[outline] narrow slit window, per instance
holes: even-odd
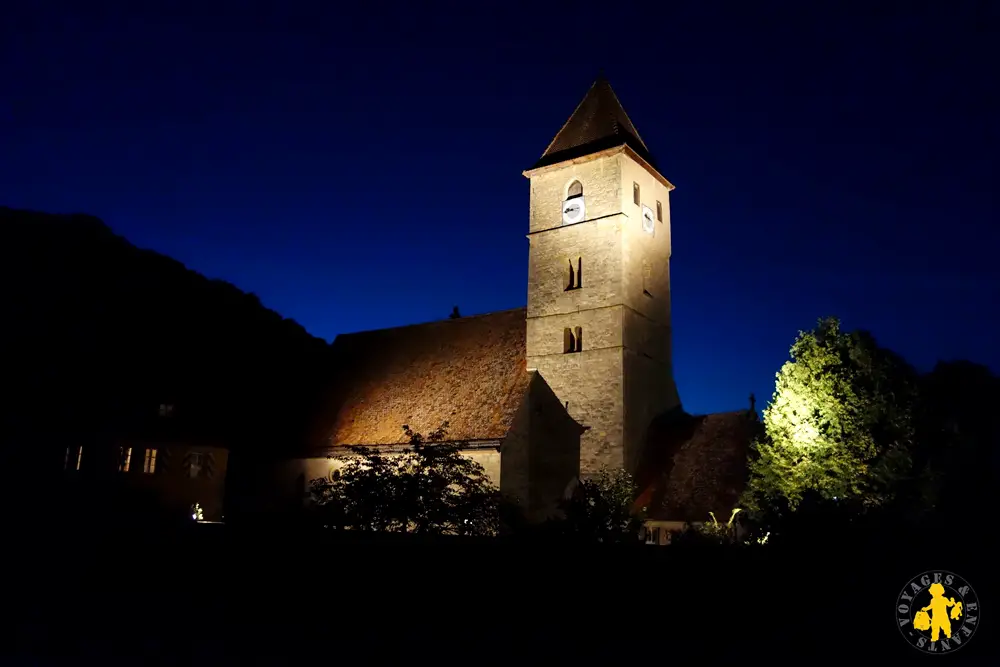
[[[573,333],[570,328],[564,328],[564,353],[571,353],[576,351],[576,341]]]
[[[660,201],[656,201],[656,214],[658,222],[663,222],[662,205]]]
[[[650,290],[652,286],[652,272],[650,263],[644,259],[642,263],[642,271],[643,293],[645,296],[652,297]]]
[[[153,474],[155,471],[157,454],[157,450],[154,448],[147,448],[145,452],[143,472],[147,474]]]
[[[76,463],[75,470],[79,471],[81,467],[82,459],[83,447],[79,445],[77,452]]]
[[[571,183],[567,191],[567,200],[584,196],[583,195],[583,186],[579,181],[575,181]]]
[[[633,201],[635,205],[640,205],[640,187],[638,183],[634,181],[633,186]]]
[[[582,327],[576,327],[575,332],[575,352],[582,352]]]
[[[121,447],[120,451],[119,472],[128,472],[130,467],[131,454],[132,448]]]
[[[69,465],[71,450],[71,448],[67,447],[66,449],[64,461],[64,470],[68,470],[69,469]]]
[[[582,288],[582,258],[578,257],[575,267],[572,259],[568,260],[568,266],[567,283],[565,289],[567,291]]]

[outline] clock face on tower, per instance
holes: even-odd
[[[563,224],[570,224],[582,221],[585,214],[585,207],[583,197],[581,196],[566,200],[563,205]]]
[[[642,227],[645,232],[652,234],[654,233],[654,218],[652,210],[648,206],[642,205]]]

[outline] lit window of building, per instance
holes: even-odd
[[[154,448],[146,448],[145,453],[143,471],[144,473],[151,474],[155,472],[157,450]]]

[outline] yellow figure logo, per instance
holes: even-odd
[[[930,604],[920,609],[919,614],[930,610],[929,626],[931,630],[931,641],[935,642],[939,640],[940,633],[944,633],[947,638],[951,638],[951,626],[947,611],[950,606],[960,608],[961,603],[956,603],[954,597],[946,599],[944,587],[939,583],[933,583],[929,588],[931,599]],[[926,631],[927,627],[917,627],[917,618],[915,618],[913,626]],[[926,623],[921,618],[921,624]]]
[[[978,626],[979,602],[973,589],[965,580],[952,573],[944,571],[930,571],[922,574],[910,581],[897,599],[897,614],[898,626],[903,635],[911,645],[920,650],[933,653],[940,652],[949,652],[961,647],[971,638]]]

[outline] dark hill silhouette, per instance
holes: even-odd
[[[45,461],[59,470],[61,453],[69,442],[87,442],[117,434],[140,434],[163,427],[158,406],[171,403],[176,413],[169,423],[177,437],[222,440],[236,456],[293,447],[307,421],[317,384],[323,376],[328,343],[308,334],[300,325],[263,306],[258,298],[220,280],[209,279],[162,254],[138,248],[89,215],[57,215],[0,208],[0,292],[3,314],[0,336],[5,399],[0,410],[5,454],[17,460],[37,459],[32,468]]]

